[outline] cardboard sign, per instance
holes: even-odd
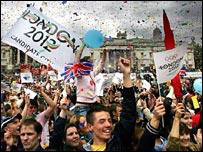
[[[187,49],[187,44],[183,45],[173,49],[165,51],[153,53],[154,57],[155,66],[156,66],[157,83],[160,84],[166,82],[167,80],[171,80],[178,74],[181,69],[183,65],[183,60],[185,53],[186,55]]]
[[[197,98],[197,96],[195,96],[191,97],[191,98],[193,102],[194,109],[196,109],[200,108],[199,105]]]
[[[32,73],[28,72],[26,73],[20,73],[21,77],[21,83],[33,83],[34,81],[33,80]]]
[[[18,93],[22,91],[21,90],[22,84],[14,83],[12,83],[11,86],[12,90]]]
[[[1,82],[1,91],[4,91],[11,92],[10,87],[5,83]]]
[[[34,99],[37,94],[38,93],[33,92],[32,90],[24,88],[25,94],[29,94],[30,95],[30,99]]]
[[[145,88],[148,92],[150,90],[151,86],[149,82],[145,80],[142,80],[142,88]]]

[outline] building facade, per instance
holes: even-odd
[[[102,54],[102,50],[106,48],[107,49],[109,50],[107,55],[107,59],[105,67],[105,71],[111,73],[117,71],[117,61],[120,56],[122,57],[131,59],[132,72],[149,71],[150,68],[155,69],[153,57],[153,53],[155,52],[164,51],[165,49],[164,40],[162,40],[162,34],[160,30],[161,29],[155,28],[153,31],[153,38],[151,39],[138,38],[138,37],[130,39],[127,39],[127,34],[126,32],[122,33],[121,32],[117,33],[117,37],[110,40],[105,41],[105,43],[102,48],[96,49],[94,51],[94,59],[95,63],[97,62],[99,58]],[[20,50],[3,43],[1,43],[1,71],[6,73],[7,72],[11,72],[15,70],[16,69],[18,69],[20,64],[26,64],[39,65],[39,63],[28,56],[22,51],[20,51]],[[190,68],[195,69],[194,55],[193,51],[194,52],[192,43],[188,45],[188,51],[186,56],[185,54],[184,64]],[[182,44],[182,42],[176,42],[176,46],[178,46]]]
[[[1,42],[1,72],[6,73],[10,73],[15,72],[16,69],[19,69],[19,65],[22,64],[33,64],[31,65],[39,64],[38,62],[34,60],[23,52],[16,48],[8,45],[4,43]]]
[[[103,49],[108,49],[107,62],[105,69],[109,72],[113,72],[117,71],[117,67],[116,64],[117,60],[120,56],[131,59],[131,67],[133,72],[147,72],[151,70],[149,69],[155,69],[154,61],[153,57],[153,53],[156,52],[164,51],[165,47],[164,40],[162,40],[162,37],[160,29],[156,28],[155,28],[153,32],[153,38],[151,39],[138,38],[138,37],[131,39],[126,39],[127,36],[126,32],[122,33],[120,31],[117,35],[117,38],[114,38],[110,41],[106,41],[106,42],[103,47],[103,48],[97,49],[101,53]],[[189,69],[195,69],[194,54],[193,43],[189,44],[188,43],[187,53],[184,58],[184,65]],[[176,42],[176,46],[178,46],[182,44],[184,42]],[[98,53],[95,58],[95,61],[98,57]]]

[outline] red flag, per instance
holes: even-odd
[[[165,49],[168,50],[175,48],[175,42],[173,32],[170,27],[170,24],[167,16],[165,12],[165,10],[163,10],[163,23],[164,27],[165,39]],[[178,100],[182,100],[182,88],[180,79],[179,74],[179,72],[171,81],[171,85],[172,85],[174,89],[174,93],[176,97]]]

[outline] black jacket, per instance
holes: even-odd
[[[153,128],[150,124],[150,122],[148,122],[145,129],[142,137],[141,137],[139,146],[138,151],[141,152],[139,151],[144,152],[149,152],[154,151],[155,141],[156,139],[159,135],[159,129],[157,129]]]
[[[127,151],[131,150],[131,146],[132,136],[134,131],[136,119],[136,101],[135,99],[133,87],[129,88],[124,88],[122,92],[123,99],[122,104],[122,110],[120,118],[120,120],[116,125],[114,130],[112,134],[112,138],[107,142],[106,150],[104,151]],[[86,143],[88,144],[83,145],[84,150],[87,151],[91,150],[91,143]]]
[[[49,148],[54,149],[58,150],[56,151],[62,151],[63,149],[63,145],[64,147],[63,143],[64,135],[65,125],[67,121],[66,119],[59,117],[58,117],[54,123],[54,130],[52,136],[50,136],[49,143],[50,141]]]
[[[54,123],[54,130],[52,136],[51,135],[49,142],[50,140],[50,143],[48,149],[60,151],[81,151],[81,149],[73,147],[68,146],[68,145],[63,143],[63,141],[65,134],[65,126],[67,122],[68,124],[68,120],[60,117],[58,117]]]

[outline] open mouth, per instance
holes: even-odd
[[[182,143],[187,144],[189,143],[189,140],[183,140]]]
[[[110,135],[111,133],[111,129],[107,129],[102,132],[105,134]]]

